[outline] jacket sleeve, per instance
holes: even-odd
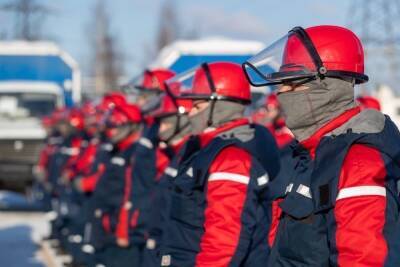
[[[336,223],[336,232],[335,239],[337,254],[338,266],[354,266],[373,267],[384,266],[385,259],[388,252],[387,243],[383,235],[383,231],[385,223],[386,201],[385,179],[386,175],[385,165],[380,152],[373,148],[358,144],[351,147],[346,157],[342,167],[339,183],[339,190],[334,211]]]
[[[247,152],[242,149],[234,147],[228,147],[221,151],[219,155],[215,158],[209,170],[206,199],[207,199],[207,206],[205,210],[205,218],[204,227],[205,231],[202,237],[200,245],[200,251],[196,258],[196,266],[200,267],[211,266],[216,267],[228,266],[237,251],[242,228],[242,216],[247,196],[247,190],[250,178],[251,157]]]
[[[39,157],[38,163],[37,165],[40,169],[45,170],[49,160],[49,148],[47,144],[41,151]]]
[[[98,181],[105,171],[105,164],[101,163],[102,164],[99,164],[97,172],[88,176],[86,176],[82,177],[81,181],[81,185],[82,191],[87,193],[92,192],[94,191]]]

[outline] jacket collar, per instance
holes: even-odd
[[[127,137],[119,143],[118,144],[118,149],[122,151],[125,150],[131,145],[139,139],[140,135],[140,131],[136,131],[138,132],[133,133]]]
[[[312,135],[312,136],[305,140],[299,143],[304,147],[304,148],[308,150],[311,155],[312,158],[316,157],[315,156],[315,152],[322,138],[326,135],[342,125],[348,121],[353,117],[360,113],[361,110],[360,107],[356,107],[346,111],[340,115],[333,119],[323,126]]]
[[[241,118],[226,123],[221,126],[217,128],[207,128],[203,133],[199,135],[201,146],[202,147],[204,147],[208,145],[215,137],[224,132],[232,129],[236,127],[244,125],[249,124],[249,119],[247,118]]]

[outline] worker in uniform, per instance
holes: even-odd
[[[37,203],[42,206],[44,210],[49,212],[51,209],[51,187],[48,181],[48,175],[49,163],[51,158],[54,154],[58,146],[62,142],[61,138],[56,130],[56,121],[52,114],[42,118],[42,125],[46,132],[46,138],[44,142],[44,146],[40,152],[39,159],[33,170],[34,177],[34,181],[32,187],[32,196]]]
[[[285,168],[292,166],[291,173],[286,176],[287,184],[276,197],[280,204],[274,210],[269,240],[272,248],[267,266],[375,266],[400,266],[400,247],[399,236],[400,232],[398,188],[397,181],[400,176],[399,162],[400,150],[400,133],[389,117],[374,109],[361,109],[354,101],[354,86],[368,81],[368,77],[364,72],[364,57],[362,44],[359,39],[352,31],[338,26],[322,25],[308,28],[294,27],[288,34],[266,49],[244,63],[243,67],[251,83],[256,86],[278,85],[278,98],[285,114],[286,123],[298,141],[292,148],[294,164],[288,164]]]
[[[82,132],[83,128],[83,116],[76,110],[71,109],[63,111],[56,126],[62,138],[62,141],[49,161],[48,179],[52,192],[52,204],[55,215],[52,219],[52,235],[56,237],[63,243],[68,235],[68,229],[64,228],[64,220],[68,217],[69,211],[68,200],[68,189],[67,180],[63,173],[76,162],[80,154],[80,151],[83,140]]]
[[[133,102],[140,107],[145,114],[153,109],[158,107],[161,94],[165,91],[164,81],[174,76],[175,74],[174,72],[168,69],[160,68],[155,68],[153,69],[145,69],[141,74],[136,77],[126,85],[123,86],[124,89],[128,94],[133,96],[134,98]]]
[[[124,211],[126,216],[120,216],[119,221],[119,232],[118,238],[126,244],[135,245],[142,251],[142,256],[140,259],[140,266],[159,266],[158,245],[161,234],[161,213],[165,206],[165,200],[163,195],[167,185],[163,174],[173,158],[185,142],[191,129],[187,116],[186,116],[191,107],[191,100],[175,100],[172,95],[165,93],[161,95],[160,106],[146,115],[152,118],[153,124],[150,129],[139,139],[132,163],[131,170],[131,187],[127,191],[126,203],[120,208],[129,207],[129,210],[121,210],[121,215]]]
[[[99,195],[104,195],[103,199],[100,199],[95,212],[95,216],[99,222],[103,225],[103,231],[102,236],[96,236],[97,240],[97,244],[93,244],[95,248],[95,256],[97,264],[102,264],[106,266],[129,266],[138,256],[135,247],[127,247],[123,246],[118,242],[117,235],[118,230],[117,225],[117,221],[122,203],[124,202],[125,190],[128,190],[130,181],[130,171],[129,167],[132,155],[136,147],[136,143],[140,136],[142,119],[140,110],[136,105],[128,104],[116,105],[112,110],[106,121],[106,135],[113,144],[114,148],[110,153],[109,161],[106,164],[104,173],[100,179],[99,183],[96,187],[100,186],[102,191]]]
[[[91,266],[95,264],[95,247],[99,247],[103,243],[104,229],[103,225],[96,212],[102,209],[105,200],[109,196],[108,191],[109,185],[107,179],[107,175],[104,175],[106,171],[106,166],[113,154],[115,144],[113,144],[106,134],[108,130],[108,126],[112,127],[113,125],[105,123],[111,112],[115,106],[127,105],[126,96],[118,92],[113,92],[105,95],[96,107],[95,120],[95,127],[97,130],[97,138],[98,142],[94,159],[87,173],[77,178],[74,185],[78,191],[90,197],[81,212],[80,221],[84,224],[82,229],[83,233],[82,239],[80,243],[80,251],[76,251],[74,257],[74,261],[87,266]]]
[[[177,170],[171,173],[170,186],[168,193],[170,208],[167,215],[161,243],[161,266],[264,266],[269,254],[269,248],[266,240],[269,227],[268,208],[261,205],[267,186],[275,177],[279,169],[279,156],[276,144],[272,136],[265,127],[252,123],[243,115],[247,104],[251,102],[250,87],[240,65],[227,62],[206,63],[167,81],[167,85],[172,86],[176,85],[180,88],[177,99],[193,99],[193,106],[188,115],[192,128],[192,136],[178,155],[180,160]]]

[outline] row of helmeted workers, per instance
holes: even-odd
[[[59,249],[73,256],[72,266],[200,266],[269,266],[400,266],[400,236],[398,179],[400,175],[400,135],[394,123],[379,111],[379,103],[369,96],[354,100],[354,85],[369,81],[364,72],[364,60],[362,44],[350,30],[335,26],[316,26],[305,29],[297,26],[285,36],[241,65],[227,62],[204,63],[180,75],[164,69],[145,70],[130,86],[130,93],[136,97],[134,103],[120,93],[109,93],[99,100],[85,103],[79,108],[58,111],[43,120],[49,136],[36,170],[38,194],[52,211],[52,232],[49,238],[58,240]],[[264,105],[249,117],[244,116],[246,107],[251,101],[250,84],[254,86],[269,86],[276,91],[267,96]]]

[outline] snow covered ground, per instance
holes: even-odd
[[[18,210],[30,210],[31,206],[22,196],[7,192],[0,192],[0,207],[3,211],[0,211],[0,266],[15,267],[44,267],[45,258],[41,249],[40,244],[41,238],[47,235],[49,230],[47,221],[44,213],[27,211],[15,211]]]

